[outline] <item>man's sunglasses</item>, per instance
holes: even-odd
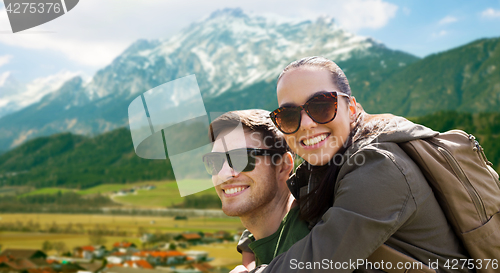
[[[217,175],[221,170],[225,161],[227,160],[228,164],[234,171],[238,172],[248,172],[254,170],[255,166],[255,157],[260,156],[280,154],[284,154],[284,151],[273,150],[269,149],[247,148],[242,148],[240,149],[236,149],[226,152],[212,152],[208,153],[203,156],[203,160],[207,171],[210,175]]]
[[[301,111],[304,110],[309,117],[315,122],[319,124],[325,124],[331,121],[336,117],[338,101],[338,96],[344,96],[349,98],[351,96],[340,92],[334,91],[332,92],[324,93],[316,95],[311,98],[302,106],[283,106],[271,112],[270,117],[278,129],[285,134],[291,134],[297,132],[301,124]]]

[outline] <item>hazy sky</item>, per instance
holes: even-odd
[[[9,74],[23,81],[31,81],[37,78],[48,77],[55,74],[80,72],[90,76],[108,64],[135,40],[142,38],[149,39],[168,38],[193,22],[204,18],[217,9],[239,7],[247,14],[263,14],[270,13],[285,17],[304,19],[314,19],[322,15],[333,17],[341,25],[353,33],[374,38],[392,49],[398,49],[421,57],[456,47],[484,37],[500,37],[500,0],[479,1],[461,0],[340,0],[287,0],[270,1],[266,0],[225,1],[220,0],[202,1],[178,0],[81,0],[75,8],[63,16],[43,25],[16,34],[12,33],[5,8],[0,3],[0,88],[2,84],[2,76]]]

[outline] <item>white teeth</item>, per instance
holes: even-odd
[[[224,190],[225,193],[228,194],[232,194],[245,190],[243,189],[247,189],[244,187],[236,187],[232,188]]]
[[[322,135],[315,137],[303,140],[303,143],[307,146],[308,146],[314,145],[322,141],[326,138],[328,134],[322,134]]]

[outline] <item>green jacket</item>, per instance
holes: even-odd
[[[269,265],[256,268],[252,272],[325,272],[325,269],[332,269],[336,272],[380,272],[359,264],[384,243],[426,264],[432,262],[439,265],[439,272],[469,272],[465,270],[454,270],[446,268],[446,264],[451,265],[452,259],[466,259],[467,255],[446,219],[426,180],[418,167],[397,144],[401,142],[434,136],[438,133],[399,117],[363,123],[357,128],[353,138],[353,143],[344,154],[344,162],[339,171],[336,182],[334,203],[316,224],[308,235],[296,243],[286,252],[276,257]],[[313,189],[315,184],[321,179],[323,175],[309,175],[309,179],[300,178],[298,182],[306,180],[310,185],[303,186],[298,183],[290,183],[292,193],[301,196],[307,192],[307,188]]]

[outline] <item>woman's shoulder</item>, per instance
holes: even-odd
[[[431,190],[424,176],[419,168],[413,160],[401,149],[397,143],[391,142],[375,142],[363,146],[356,150],[351,155],[345,155],[345,161],[339,171],[336,184],[336,192],[341,192],[345,190],[351,190],[367,192],[389,196],[397,194],[402,195],[412,196],[417,203],[431,192]]]

